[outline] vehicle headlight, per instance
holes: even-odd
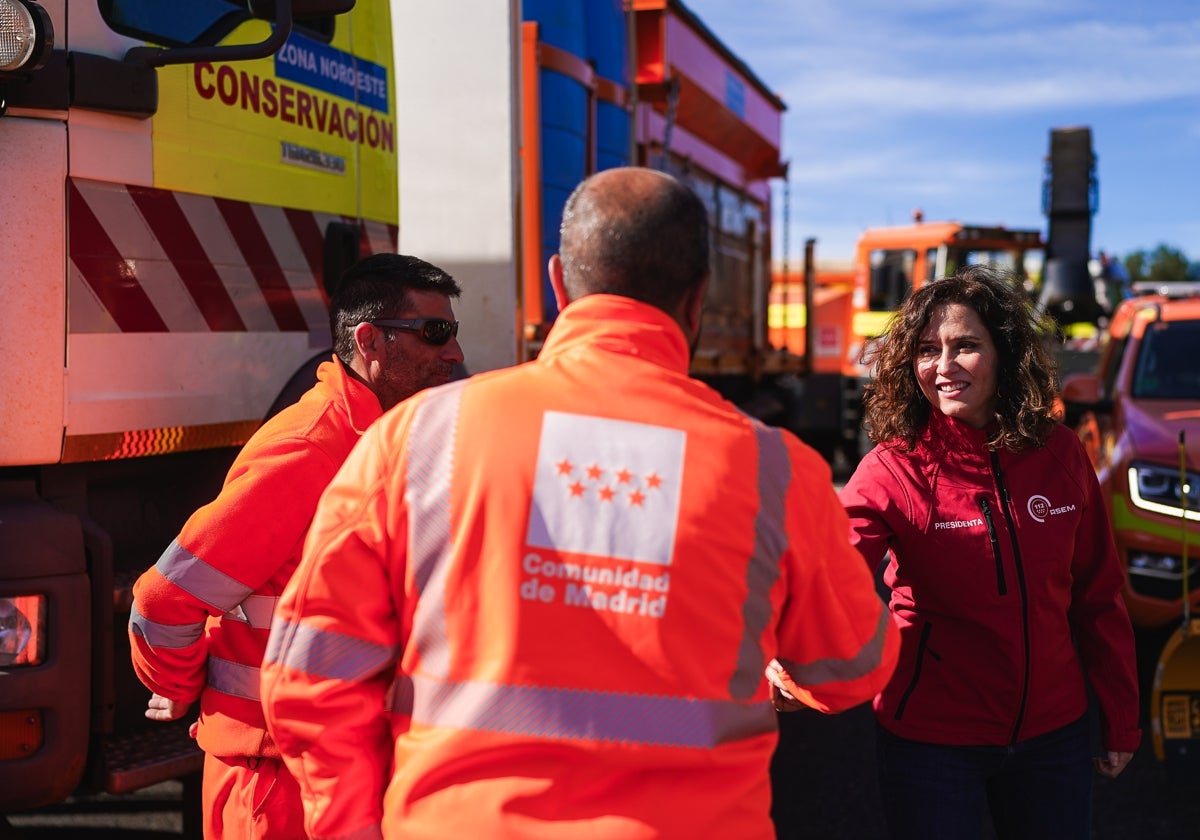
[[[10,73],[25,70],[33,70],[43,66],[50,55],[53,45],[53,27],[48,13],[40,6],[28,0],[0,0],[0,73]]]
[[[1181,578],[1182,563],[1180,558],[1175,556],[1149,552],[1130,552],[1128,563],[1130,572],[1146,573],[1172,577],[1176,579]]]
[[[1183,510],[1185,495],[1187,509],[1186,516],[1189,521],[1200,522],[1200,474],[1187,472],[1185,482],[1181,487],[1179,470],[1155,465],[1135,464],[1129,468],[1128,477],[1131,501],[1137,508],[1165,515],[1179,518]]]
[[[46,599],[44,595],[0,596],[0,667],[6,667],[41,664],[45,656],[46,614]]]

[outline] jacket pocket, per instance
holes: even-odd
[[[912,676],[908,685],[901,696],[896,708],[894,716],[896,720],[900,720],[904,713],[906,706],[920,679],[924,662],[927,655],[936,661],[940,660],[940,656],[930,648],[928,644],[932,629],[932,622],[926,622],[922,628]]]

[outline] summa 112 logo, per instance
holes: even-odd
[[[1071,504],[1061,506],[1056,508],[1051,506],[1050,502],[1045,496],[1039,495],[1034,495],[1028,500],[1027,509],[1031,517],[1036,521],[1040,523],[1044,523],[1047,517],[1070,512],[1076,509],[1075,505]]]
[[[1031,517],[1038,522],[1044,522],[1051,506],[1049,500],[1045,497],[1041,495],[1034,495],[1028,500],[1027,509]]]

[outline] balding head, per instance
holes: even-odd
[[[589,177],[576,188],[565,205],[561,230],[560,256],[565,289],[571,301],[597,292],[619,295],[643,301],[674,315],[690,292],[699,287],[709,272],[708,218],[705,206],[689,188],[666,173],[646,168],[628,167],[606,170]]]

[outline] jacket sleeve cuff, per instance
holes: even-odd
[[[1106,732],[1104,740],[1106,750],[1131,753],[1136,752],[1140,744],[1142,733],[1139,728],[1132,729],[1110,730]]]

